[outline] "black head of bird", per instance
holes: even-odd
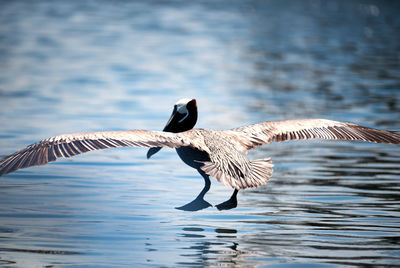
[[[174,106],[173,111],[166,125],[162,131],[177,133],[186,131],[191,129],[195,126],[198,117],[196,101],[195,99],[188,99],[184,98],[179,100]]]
[[[196,100],[194,99],[183,98],[177,101],[174,106],[172,113],[166,125],[162,131],[168,132],[177,133],[186,131],[192,129],[195,125],[197,121],[198,115]],[[153,155],[160,151],[162,147],[153,147],[148,150],[147,154],[147,158],[149,158]]]

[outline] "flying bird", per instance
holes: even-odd
[[[264,144],[294,140],[315,139],[361,141],[380,143],[400,144],[400,135],[395,133],[362,126],[355,124],[322,119],[308,119],[277,121],[268,121],[226,130],[214,130],[194,128],[198,117],[196,99],[181,99],[174,105],[172,114],[163,131],[135,130],[90,132],[59,135],[40,141],[25,148],[0,160],[0,176],[27,167],[46,164],[62,157],[69,157],[95,150],[120,147],[145,147],[150,148],[147,154],[148,159],[163,147],[175,148],[177,153],[184,163],[197,170],[205,181],[205,186],[196,199],[178,209],[194,211],[212,206],[202,198],[210,188],[209,176],[213,177],[227,186],[234,189],[232,196],[226,201],[216,206],[220,210],[235,208],[237,204],[237,194],[239,190],[260,186],[266,183],[271,177],[273,165],[270,158],[251,160],[243,156],[251,149]]]

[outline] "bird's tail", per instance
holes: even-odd
[[[247,187],[258,187],[266,183],[270,178],[272,174],[273,169],[273,165],[271,159],[269,158],[263,158],[265,159],[250,160],[250,172],[246,177],[246,181]]]
[[[272,167],[273,165],[269,157],[264,159],[249,160],[249,164],[245,170],[239,168],[231,165],[234,171],[235,172],[225,171],[217,164],[210,161],[204,162],[201,168],[205,173],[217,179],[218,181],[223,183],[227,186],[229,186],[238,190],[248,188],[258,187],[264,184],[268,181],[271,176],[272,172]]]

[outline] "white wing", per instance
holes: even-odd
[[[303,119],[299,120],[269,121],[237,128],[226,131],[231,136],[235,136],[234,142],[238,144],[242,149],[242,153],[259,145],[274,142],[280,142],[293,140],[314,139],[341,140],[349,140],[381,143],[400,144],[400,136],[395,133],[362,126],[356,124],[334,121],[323,119]]]
[[[43,165],[52,162],[61,157],[70,157],[90,151],[109,148],[124,147],[170,147],[172,148],[191,145],[192,141],[184,135],[166,132],[141,130],[131,130],[129,131],[116,131],[94,132],[70,134],[56,136],[31,145],[19,151],[0,160],[0,176],[22,168],[38,165]]]

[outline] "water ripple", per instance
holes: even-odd
[[[24,146],[53,135],[83,131],[135,129],[162,129],[176,100],[183,97],[195,97],[200,111],[198,126],[216,129],[230,128],[261,121],[311,117],[355,122],[363,125],[396,131],[400,130],[400,115],[399,4],[394,2],[368,1],[250,1],[152,1],[146,2],[94,1],[2,1],[0,8],[0,155],[5,156]],[[275,165],[273,176],[267,185],[239,192],[239,207],[233,210],[219,212],[214,206],[198,212],[187,212],[174,209],[190,201],[201,191],[203,181],[193,169],[183,165],[172,150],[164,149],[148,161],[144,149],[104,150],[13,173],[0,178],[0,266],[159,267],[217,266],[230,267],[393,267],[400,263],[400,153],[398,147],[378,144],[303,141],[296,143],[271,144],[251,151],[248,157],[254,159],[271,156]],[[227,199],[233,191],[214,181],[205,199],[214,205]]]

